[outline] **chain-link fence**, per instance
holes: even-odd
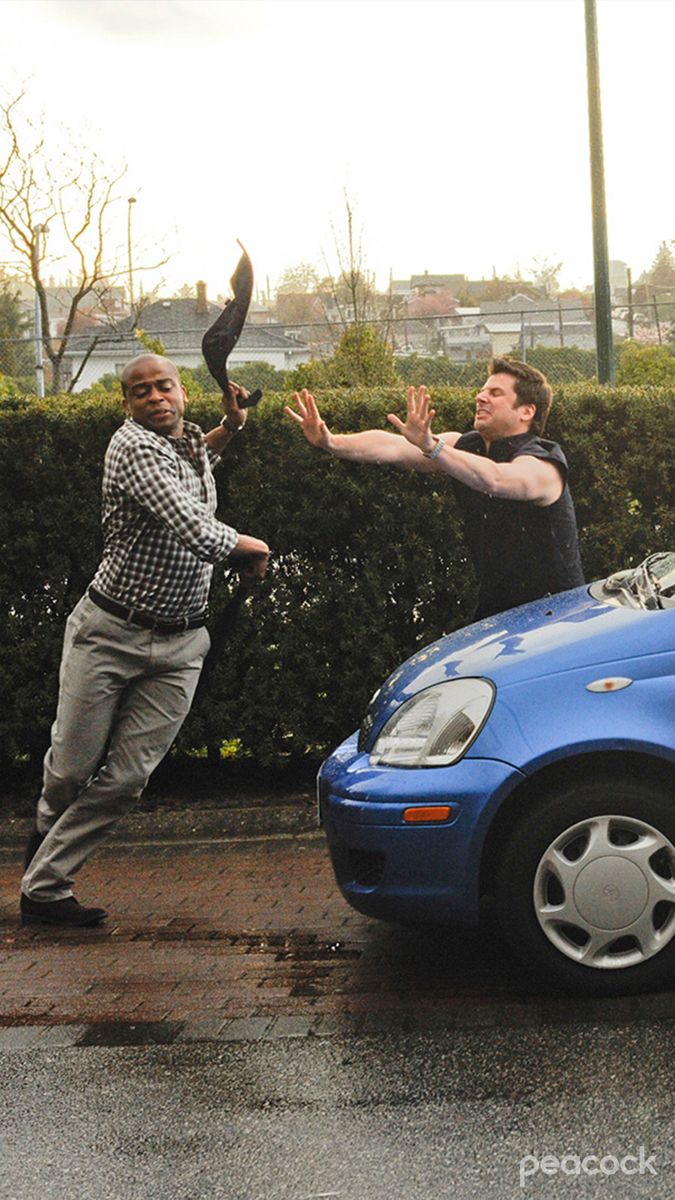
[[[596,374],[595,319],[592,306],[578,301],[532,301],[518,296],[510,300],[442,313],[382,315],[382,307],[366,308],[354,322],[346,309],[328,319],[283,324],[270,319],[250,318],[229,362],[243,386],[259,386],[272,391],[297,386],[297,369],[310,361],[330,362],[347,330],[369,326],[392,355],[396,375],[404,382],[476,387],[482,380],[490,357],[512,355],[541,369],[555,385],[590,378]],[[145,331],[99,326],[70,336],[56,367],[44,351],[39,361],[47,391],[80,391],[93,386],[113,388],[126,361],[145,349],[163,352],[190,373],[190,382],[208,391],[213,388],[201,354],[201,340],[215,313],[211,310],[195,320],[194,309],[180,323],[175,310],[173,324],[146,325]],[[612,316],[616,346],[627,337],[646,345],[674,346],[675,302],[654,300],[653,304],[614,306]],[[38,371],[37,341],[34,337],[0,339],[0,396],[36,394]],[[50,344],[57,353],[63,345],[54,337]],[[163,302],[158,308],[178,307],[175,302]]]

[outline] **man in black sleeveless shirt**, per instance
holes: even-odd
[[[409,389],[406,421],[390,413],[387,418],[402,436],[375,429],[347,435],[332,434],[322,420],[314,398],[305,390],[295,397],[298,411],[288,406],[285,411],[300,426],[309,443],[342,459],[393,466],[450,477],[464,517],[465,533],[479,580],[479,597],[474,619],[479,619],[526,602],[580,585],[584,582],[579,552],[575,514],[567,480],[567,460],[559,445],[542,437],[553,397],[545,376],[530,365],[502,357],[491,362],[489,377],[477,396],[473,431],[463,434],[450,431],[434,436],[431,428],[434,416],[425,387]]]

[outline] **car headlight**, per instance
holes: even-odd
[[[401,705],[386,723],[376,740],[370,755],[370,763],[398,766],[433,767],[451,765],[459,760],[478,735],[491,709],[495,693],[494,685],[485,679],[470,678],[453,680],[434,685],[422,691]]]

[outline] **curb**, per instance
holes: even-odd
[[[308,795],[286,803],[270,802],[228,807],[189,807],[178,809],[158,808],[151,811],[138,811],[121,818],[107,840],[107,845],[163,845],[221,841],[237,838],[316,832],[318,828],[315,803],[312,796]],[[3,820],[0,829],[0,851],[12,851],[24,844],[35,826],[32,818],[9,816]]]
[[[331,1015],[285,1015],[238,1018],[216,1018],[185,1022],[167,1021],[45,1025],[11,1025],[0,1028],[0,1052],[70,1048],[99,1048],[183,1045],[198,1043],[266,1042],[293,1039],[311,1040],[336,1038],[379,1037],[401,1034],[410,1036],[441,1035],[455,1031],[486,1033],[489,1028],[523,1028],[540,1030],[563,1026],[607,1027],[629,1025],[639,1022],[675,1022],[675,994],[655,993],[641,996],[563,1004],[559,1002],[529,1004],[499,1003],[483,1008],[468,1004],[453,1005],[446,1011],[414,1011],[409,1009],[372,1012],[347,1012]]]

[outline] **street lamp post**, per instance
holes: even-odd
[[[128,197],[127,237],[128,261],[129,299],[130,310],[133,316],[134,304],[133,279],[131,222],[132,207],[136,202],[136,197]]]
[[[594,282],[597,368],[600,383],[613,383],[615,379],[609,274],[602,129],[597,27],[596,0],[585,0],[585,10],[590,150],[594,263]]]
[[[36,287],[35,294],[35,356],[36,390],[38,398],[44,398],[45,394],[44,367],[43,362],[43,336],[42,311],[39,294]],[[46,226],[38,225],[34,228],[35,242],[34,250],[36,270],[40,260],[42,244],[42,240],[46,232]]]

